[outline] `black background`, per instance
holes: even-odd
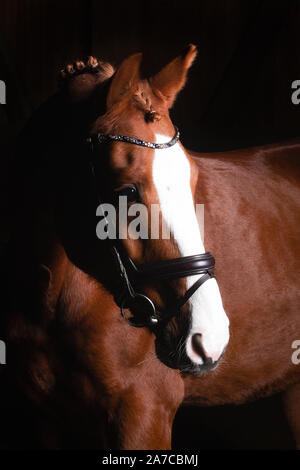
[[[9,170],[16,135],[26,120],[39,105],[56,90],[58,71],[66,64],[91,54],[117,65],[129,54],[140,51],[144,53],[143,68],[145,75],[151,75],[179,53],[186,44],[193,43],[198,46],[198,57],[189,75],[188,84],[179,97],[172,114],[173,120],[181,130],[183,143],[188,148],[198,151],[217,151],[279,141],[299,135],[300,108],[291,103],[291,82],[300,78],[300,1],[242,0],[155,1],[46,0],[0,0],[0,79],[5,80],[7,87],[7,105],[0,105],[0,205],[1,215],[0,245],[2,254],[9,237],[11,174]],[[239,407],[227,407],[204,409],[184,408],[178,413],[174,430],[174,444],[176,448],[291,448],[293,443],[282,413],[281,400],[280,396]]]

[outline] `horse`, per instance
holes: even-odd
[[[12,242],[11,307],[4,320],[3,334],[7,347],[6,382],[32,405],[32,419],[36,419],[40,446],[48,448],[170,449],[174,416],[182,404],[205,406],[243,402],[283,391],[286,398],[286,410],[297,441],[300,446],[300,368],[292,360],[292,344],[300,335],[299,300],[299,178],[300,140],[254,148],[209,154],[188,152],[180,142],[179,132],[170,119],[169,111],[186,82],[188,72],[197,54],[196,46],[190,45],[154,76],[143,78],[140,73],[142,54],[134,54],[126,58],[116,70],[108,63],[93,57],[68,65],[60,72],[60,89],[33,117],[19,139],[14,175],[17,179],[16,215]],[[99,219],[98,206],[106,202],[113,203],[121,197],[127,196],[128,208],[141,201],[148,211],[153,203],[159,206],[161,219],[170,230],[170,238],[140,238],[120,237],[116,240],[98,240],[95,230]],[[195,211],[198,203],[205,207],[205,248]]]

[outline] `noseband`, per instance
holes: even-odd
[[[165,324],[173,317],[177,315],[182,307],[202,284],[214,277],[215,258],[208,252],[201,254],[162,261],[146,265],[137,266],[117,242],[109,239],[112,257],[115,263],[120,282],[120,289],[118,294],[114,295],[115,301],[120,308],[122,316],[133,327],[148,327],[153,328]],[[138,291],[144,286],[167,280],[171,280],[203,274],[185,293],[182,297],[176,299],[168,308],[169,312],[162,312],[149,297]],[[102,134],[98,133],[90,136],[87,140],[90,151],[100,144],[112,141],[124,142],[154,149],[166,149],[177,143],[179,139],[179,131],[175,126],[175,135],[169,142],[160,144],[122,135]],[[90,159],[90,163],[99,204],[103,203],[99,193],[93,159]],[[125,310],[131,310],[132,317],[126,316]],[[108,224],[105,214],[102,215]]]

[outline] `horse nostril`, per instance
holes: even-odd
[[[195,334],[194,333],[191,339],[192,349],[193,347],[194,352],[200,356],[204,363],[204,364],[208,364],[210,361],[211,363],[213,362],[211,358],[207,357],[207,356],[202,344],[202,334],[198,333]]]
[[[193,334],[191,341],[194,352],[195,352],[200,356],[202,357],[204,354],[205,356],[202,344],[202,334],[196,333],[198,334]]]

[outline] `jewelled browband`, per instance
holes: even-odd
[[[98,133],[91,136],[87,138],[87,142],[91,145],[105,143],[109,141],[119,141],[146,147],[156,149],[165,149],[170,147],[174,145],[178,142],[180,134],[178,129],[175,125],[175,134],[173,138],[169,142],[165,143],[154,143],[142,140],[137,138],[126,136],[121,135],[105,134]]]

